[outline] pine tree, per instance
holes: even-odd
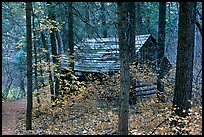
[[[31,16],[32,6],[32,2],[26,2],[26,35],[27,51],[27,81],[28,79],[27,86],[27,101],[26,118],[26,130],[31,130],[32,128],[32,39],[31,22]]]
[[[177,109],[175,111],[177,115],[185,117],[188,113],[187,114],[189,108],[191,108],[191,103],[193,75],[193,69],[194,49],[195,29],[196,6],[196,2],[180,2],[179,20],[178,39],[177,57],[176,68],[176,73],[175,90],[173,102],[173,107]]]

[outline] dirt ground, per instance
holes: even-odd
[[[26,109],[26,100],[24,99],[20,99],[22,100],[12,101],[6,101],[2,103],[2,135],[16,135],[15,128],[16,130],[16,124],[18,121],[18,119],[20,112]]]

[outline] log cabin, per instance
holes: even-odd
[[[86,39],[80,43],[74,46],[74,67],[75,75],[77,75],[81,77],[87,76],[87,74],[92,73],[92,76],[97,76],[101,77],[101,74],[105,72],[106,73],[116,72],[120,70],[119,51],[119,49],[118,38],[96,38],[92,39]],[[157,53],[158,45],[156,41],[151,34],[147,34],[145,35],[139,35],[135,37],[135,52],[136,54],[135,61],[138,62],[150,65],[151,66],[156,69],[157,65]],[[156,85],[152,84],[148,85],[137,85],[141,87],[136,86],[134,95],[137,96],[143,96],[151,94],[157,93],[157,89]],[[171,65],[168,59],[164,56],[163,58],[162,67],[159,68],[163,70],[163,76],[166,75],[171,67]],[[143,92],[137,92],[139,91],[145,91]]]
[[[74,68],[75,72],[81,72],[79,73],[87,72],[92,73],[96,72],[99,73],[117,71],[120,69],[119,52],[119,48],[118,39],[116,38],[96,38],[92,39],[87,39],[82,42],[79,44],[75,45],[74,50]],[[156,41],[151,34],[147,34],[145,35],[139,35],[135,37],[135,50],[136,54],[135,61],[142,63],[146,63],[156,67],[157,63],[157,43]],[[162,66],[164,66],[164,69],[169,69],[170,65],[170,63],[166,57],[164,57],[164,60]]]

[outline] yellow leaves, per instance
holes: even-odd
[[[79,86],[81,83],[82,82],[76,81],[76,84]]]
[[[35,10],[36,13],[39,13],[44,14],[44,10],[40,9],[39,10]]]
[[[77,77],[76,76],[72,74],[73,75],[71,75],[73,80],[76,80],[79,78]],[[74,82],[75,81],[73,81],[73,82]]]
[[[50,31],[55,28],[55,26],[51,24],[51,25],[48,26],[48,28]]]
[[[134,129],[130,131],[131,135],[144,135],[144,132],[142,131],[137,130],[139,129]]]
[[[40,20],[40,22],[37,26],[36,29],[43,31],[49,31],[51,33],[54,31],[60,31],[61,27],[62,28],[59,24],[60,23],[55,20],[52,20],[47,17],[49,16],[44,16],[38,20]]]
[[[55,76],[59,78],[60,78],[61,74],[59,73],[55,73]]]
[[[21,48],[23,45],[23,43],[19,43],[14,47],[17,49]]]
[[[42,52],[47,53],[48,53],[48,50],[44,49],[43,48]]]

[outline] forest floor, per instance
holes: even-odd
[[[25,117],[26,99],[19,100],[10,102],[2,102],[2,135],[12,135],[10,134],[18,135],[81,135],[112,135],[117,134],[118,116],[118,110],[117,105],[113,104],[108,104],[107,101],[96,102],[96,100],[92,100],[88,99],[77,102],[66,102],[67,105],[62,108],[61,109],[57,107],[52,109],[52,108],[44,106],[40,106],[42,107],[39,117],[37,117],[34,104],[33,120],[32,123],[33,130],[25,131]],[[153,98],[143,103],[139,104],[130,106],[129,113],[129,135],[149,135],[153,134],[162,135],[169,134],[174,135],[181,131],[181,129],[173,129],[169,128],[168,123],[169,117],[167,112],[167,108],[171,106],[171,104],[159,103],[154,102]],[[189,130],[188,134],[192,135],[193,134],[202,134],[202,107],[200,112],[196,114],[196,118],[190,118],[192,122],[190,124],[187,129]],[[166,117],[168,120],[165,120]]]
[[[24,99],[20,99],[22,100],[10,101],[4,101],[2,104],[2,135],[15,135],[17,134],[15,130],[16,130],[16,123],[18,123],[18,119],[21,114],[22,111],[25,111],[26,107],[26,100]]]

